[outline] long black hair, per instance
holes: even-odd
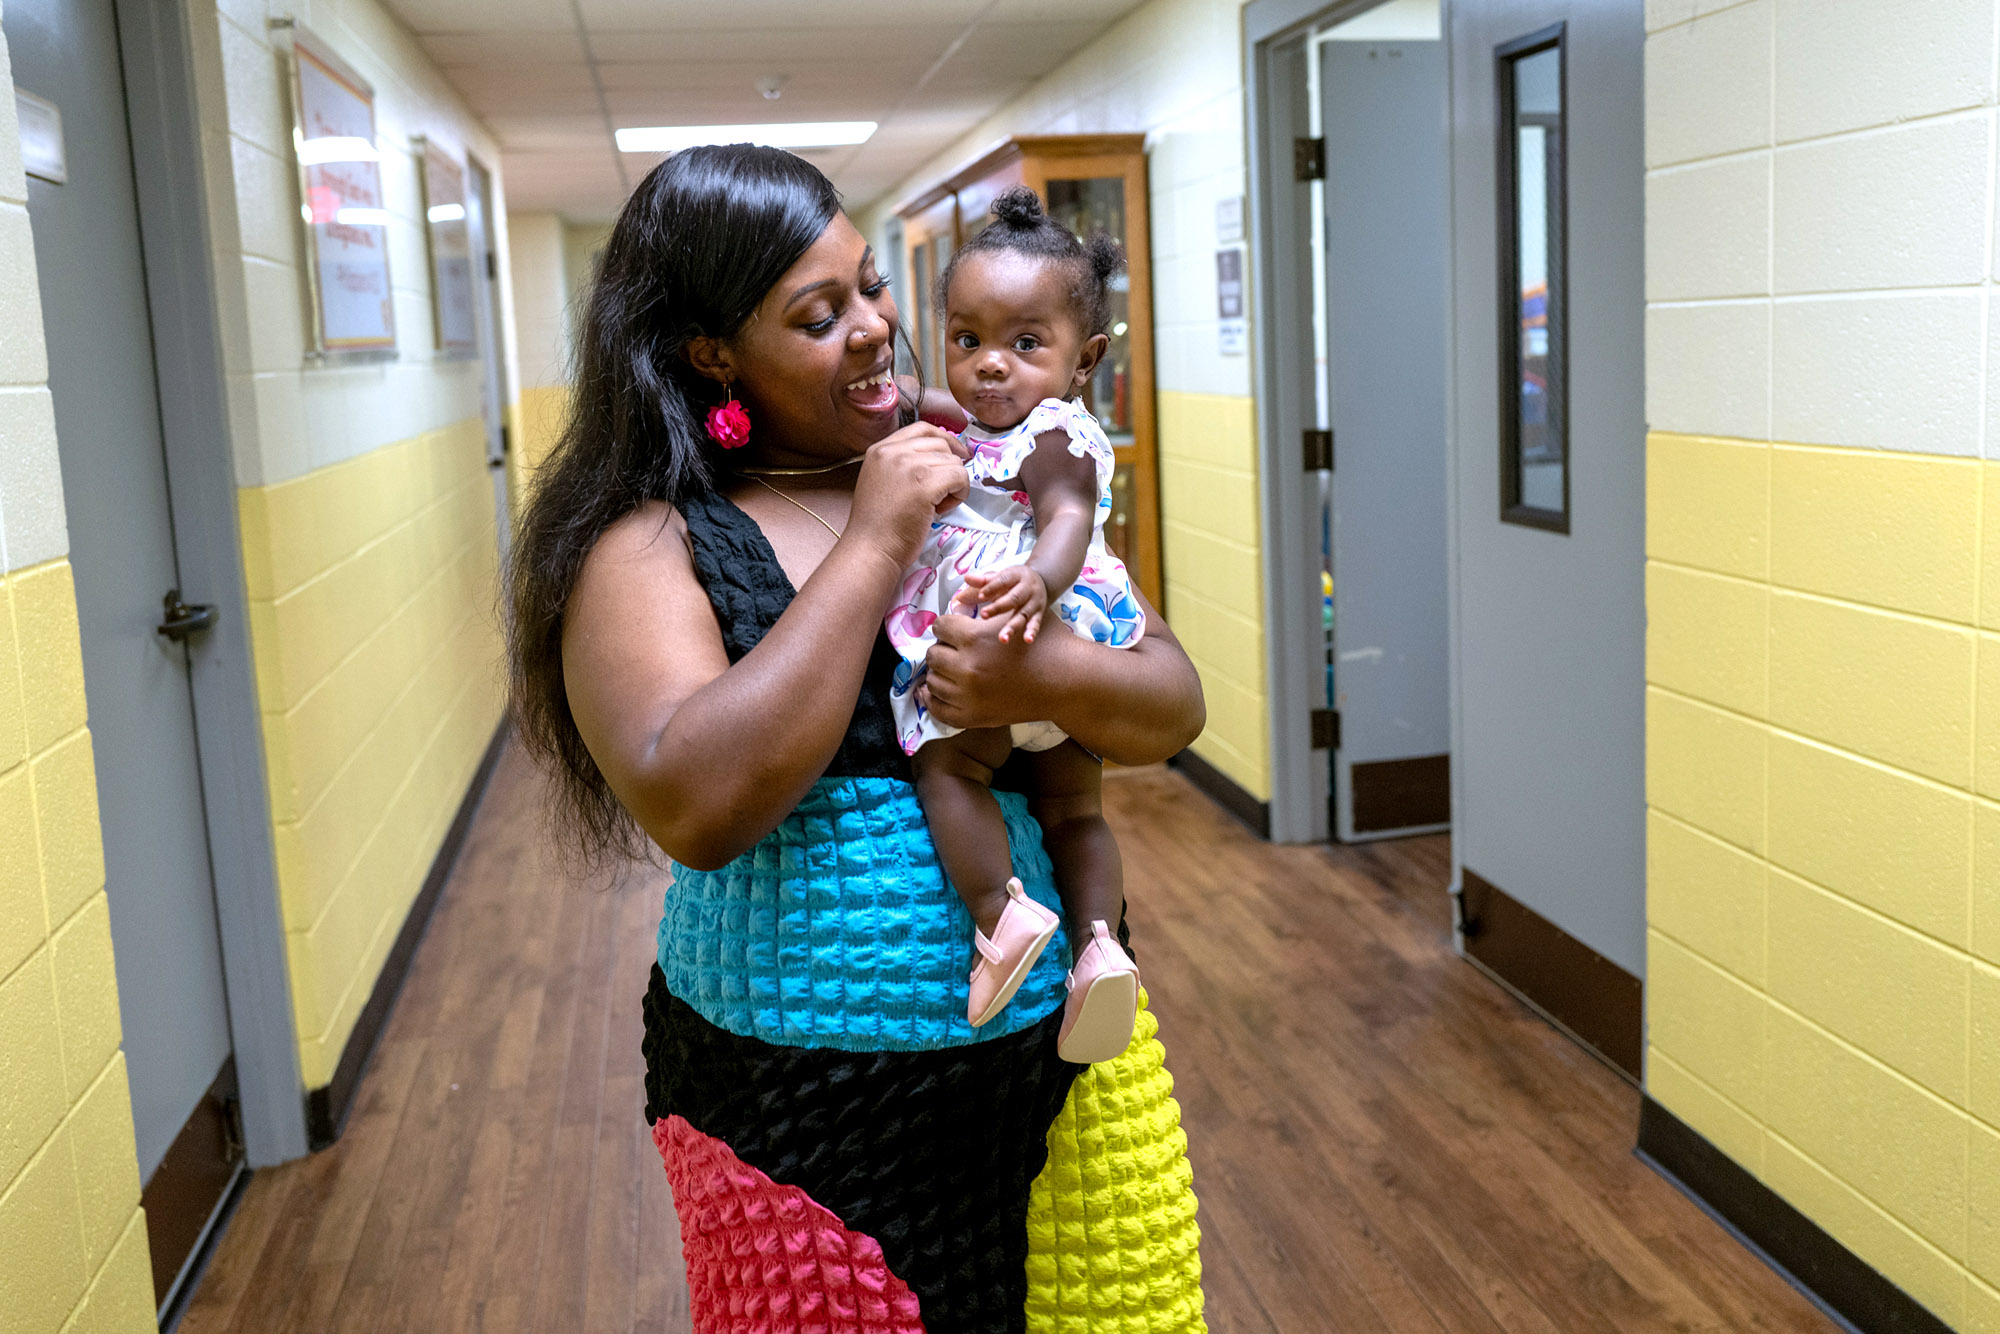
[[[1125,265],[1124,251],[1117,241],[1099,230],[1085,240],[1048,214],[1033,188],[1020,184],[1001,193],[990,207],[991,222],[957,249],[938,277],[933,298],[941,320],[946,312],[952,278],[963,261],[982,253],[1012,251],[1061,267],[1068,277],[1071,312],[1086,339],[1109,332],[1111,321],[1110,282]]]
[[[738,332],[773,285],[823,233],[840,208],[839,194],[817,167],[783,150],[745,145],[697,147],[676,154],[651,172],[628,199],[608,241],[577,326],[573,396],[562,434],[536,475],[512,550],[508,586],[511,715],[521,740],[554,778],[553,824],[586,866],[647,853],[648,844],[619,804],[580,737],[568,704],[562,659],[563,616],[585,558],[609,525],[647,501],[680,504],[712,489],[716,460],[703,423],[721,388],[689,365],[684,351],[694,337],[727,338]]]

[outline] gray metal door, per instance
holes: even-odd
[[[1445,54],[1442,41],[1330,41],[1320,45],[1320,78],[1325,156],[1324,214],[1329,412],[1333,433],[1330,532],[1333,608],[1330,666],[1340,739],[1333,753],[1333,825],[1343,841],[1437,827],[1448,821],[1449,718],[1446,547],[1446,372],[1449,239]]]
[[[475,320],[482,371],[481,404],[487,439],[487,458],[493,486],[499,549],[503,562],[509,550],[511,531],[507,455],[509,444],[503,418],[503,352],[497,286],[497,242],[495,238],[491,177],[478,161],[468,156],[466,196],[468,240],[472,253]]]
[[[224,1067],[231,1050],[185,647],[157,633],[167,590],[179,588],[118,44],[111,0],[5,0],[4,23],[16,86],[58,105],[67,155],[67,184],[29,179],[29,197],[80,623],[123,1030],[142,1180],[149,1179]]]
[[[1453,65],[1456,631],[1460,721],[1455,851],[1460,864],[1635,976],[1644,970],[1643,611],[1643,21],[1641,0],[1488,0],[1449,7]],[[1515,225],[1503,207],[1495,65],[1506,48],[1563,23],[1561,77],[1519,82],[1522,114],[1542,112],[1531,100],[1559,97],[1567,195],[1517,232],[1554,245],[1548,283],[1561,279],[1566,366],[1501,365],[1502,348],[1529,347],[1538,264],[1520,268],[1521,315],[1501,310],[1501,248]],[[1503,382],[1566,385],[1566,447],[1523,446],[1523,457],[1560,458],[1567,472],[1567,532],[1502,518]],[[1513,149],[1524,198],[1546,179],[1552,157]],[[1556,490],[1530,478],[1528,499],[1560,505]],[[1539,128],[1509,135],[1510,145],[1540,142]]]

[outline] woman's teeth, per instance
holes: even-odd
[[[851,392],[856,392],[888,384],[892,378],[892,371],[885,371],[876,375],[852,383],[846,386],[847,390]]]

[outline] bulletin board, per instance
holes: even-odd
[[[293,27],[292,85],[295,145],[302,201],[301,217],[307,236],[307,275],[311,298],[313,350],[322,357],[377,359],[396,355],[396,339],[388,248],[388,224],[375,131],[374,89],[305,29]]]
[[[474,306],[474,280],[466,200],[466,173],[462,164],[431,139],[421,139],[421,174],[430,258],[436,350],[450,358],[471,358],[478,352]]]

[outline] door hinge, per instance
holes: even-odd
[[[1334,467],[1334,435],[1330,429],[1307,429],[1302,432],[1303,454],[1303,466],[1306,471],[1331,471]]]
[[[225,1156],[231,1163],[240,1160],[245,1156],[245,1147],[240,1100],[233,1096],[226,1096],[219,1099],[219,1109],[225,1141]]]
[[[1294,142],[1294,163],[1295,179],[1301,182],[1324,180],[1326,173],[1325,142],[1324,138],[1296,138]]]
[[[1315,709],[1310,711],[1311,735],[1311,748],[1317,750],[1329,750],[1338,749],[1341,743],[1340,712],[1330,709]]]

